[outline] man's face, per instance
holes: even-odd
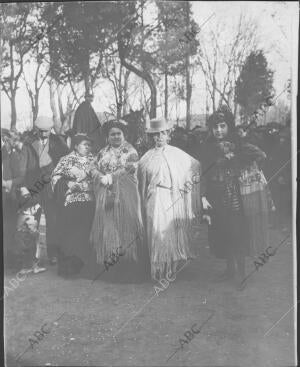
[[[154,133],[152,134],[156,147],[162,147],[166,145],[168,143],[169,135],[168,131],[162,131],[160,132]]]
[[[51,131],[52,130],[48,130],[38,129],[38,134],[41,139],[45,139],[49,138]]]

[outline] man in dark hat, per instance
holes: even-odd
[[[95,112],[91,104],[93,101],[94,95],[90,92],[85,93],[85,101],[80,104],[77,109],[74,116],[72,132],[74,136],[79,133],[84,133],[88,135],[92,138],[94,143],[93,146],[94,150],[97,151],[104,145],[104,139],[101,133],[101,125]]]

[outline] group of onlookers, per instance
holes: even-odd
[[[285,186],[290,196],[290,173],[274,172],[271,166],[264,168],[269,152],[265,152],[242,134],[236,132],[233,115],[228,111],[217,111],[208,118],[209,133],[203,143],[195,147],[191,155],[179,148],[169,144],[171,127],[166,119],[152,119],[146,132],[153,146],[141,158],[132,144],[126,141],[126,125],[113,119],[100,128],[106,139],[106,146],[95,153],[93,146],[93,135],[81,133],[73,135],[70,149],[62,137],[51,133],[52,118],[38,117],[35,123],[37,134],[22,136],[15,132],[2,132],[3,195],[4,199],[5,247],[10,250],[14,247],[19,252],[24,272],[38,272],[44,270],[35,258],[33,268],[28,268],[28,258],[34,258],[36,248],[28,243],[39,235],[27,216],[25,211],[37,207],[35,218],[38,223],[42,210],[45,214],[47,250],[50,263],[58,262],[58,274],[64,277],[97,272],[110,257],[116,255],[122,249],[123,262],[131,265],[124,272],[133,271],[135,267],[142,273],[158,280],[166,276],[170,278],[175,274],[180,263],[197,256],[197,247],[191,239],[192,227],[196,216],[200,221],[203,216],[208,222],[208,238],[211,251],[216,257],[226,259],[227,269],[218,279],[234,279],[238,289],[245,274],[245,256],[257,256],[268,244],[269,211],[275,209],[283,193],[272,190],[271,183],[276,182]],[[291,157],[288,148],[278,148],[281,163]]]

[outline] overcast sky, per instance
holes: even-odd
[[[292,52],[297,53],[298,20],[299,8],[297,2],[265,2],[261,1],[245,2],[227,2],[218,1],[214,2],[194,1],[192,4],[193,15],[196,22],[200,25],[214,13],[214,15],[203,27],[201,32],[207,32],[215,27],[220,21],[225,22],[228,27],[228,33],[236,23],[241,13],[246,15],[255,19],[258,25],[258,29],[260,41],[260,47],[266,51],[266,56],[270,67],[275,71],[274,76],[274,86],[277,94],[281,92],[284,88],[287,80],[290,76],[292,64]],[[193,83],[195,86],[193,90],[192,105],[192,113],[205,113],[205,90],[202,82],[203,78],[200,71],[194,74]],[[107,110],[109,105],[114,102],[110,83],[103,82],[95,90],[95,99],[93,105],[97,112],[102,112]],[[18,124],[20,127],[28,124],[30,120],[30,109],[29,98],[25,88],[21,85],[17,95],[17,104]],[[45,83],[40,96],[40,114],[52,116],[50,107],[48,85]],[[6,96],[1,91],[1,125],[4,127],[10,125],[10,105]],[[175,111],[174,104],[170,97],[171,117],[174,118]],[[179,113],[183,118],[185,114],[184,102],[179,109]],[[158,110],[158,116],[163,110],[163,105]],[[158,106],[162,102],[158,100]],[[296,58],[293,63],[297,63]]]

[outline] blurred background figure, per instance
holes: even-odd
[[[74,136],[79,133],[83,133],[89,135],[90,138],[93,138],[94,143],[93,146],[93,152],[97,151],[104,146],[104,138],[101,132],[101,125],[97,116],[92,106],[93,98],[94,100],[94,96],[91,92],[85,93],[85,100],[78,107],[75,113],[73,123],[72,131],[72,135]]]
[[[174,146],[184,151],[186,151],[188,147],[188,133],[185,129],[181,127],[175,126],[170,135],[170,145]]]
[[[9,131],[5,129],[1,129],[1,150],[2,172],[2,194],[3,216],[3,244],[4,264],[9,267],[13,266],[13,262],[12,249],[14,242],[14,235],[16,227],[17,221],[17,214],[18,206],[15,189],[13,184],[15,177],[13,173],[12,166],[12,161],[11,156],[13,149],[11,139],[11,135]]]
[[[272,195],[276,209],[276,213],[274,217],[273,225],[279,229],[287,230],[288,223],[291,223],[292,207],[292,201],[291,194],[292,190],[291,177],[291,149],[290,126],[283,126],[277,123],[271,123],[267,125],[266,136],[266,147],[267,159],[264,166],[264,170]]]
[[[38,204],[35,206],[27,209],[19,213],[18,217],[18,221],[17,228],[15,236],[15,251],[14,255],[15,255],[20,275],[21,274],[28,274],[33,272],[35,274],[46,271],[46,268],[39,266],[39,260],[37,257],[37,248],[39,237],[38,223],[36,219],[36,214],[39,209],[39,205]]]

